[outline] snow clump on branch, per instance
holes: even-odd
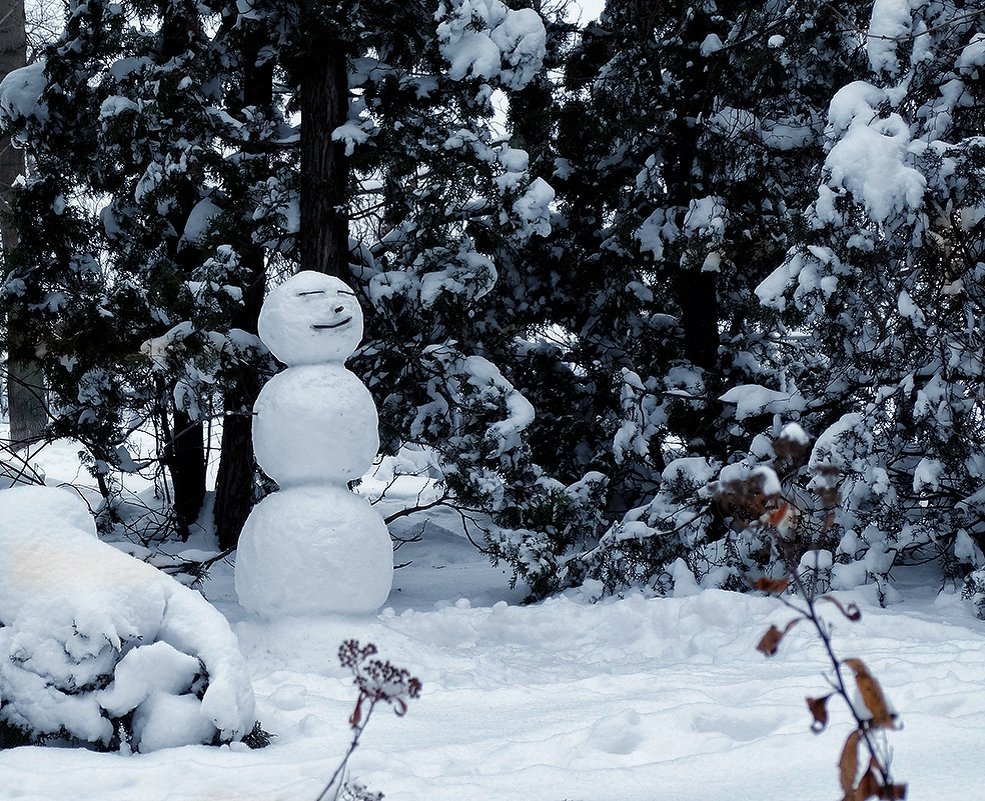
[[[470,75],[477,78],[497,79],[510,89],[521,89],[541,71],[546,50],[546,31],[541,17],[532,9],[511,10],[499,0],[452,0],[440,5],[436,15],[441,51],[450,64],[449,75],[453,80],[461,80]]]

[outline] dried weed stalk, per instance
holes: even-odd
[[[813,468],[810,484],[814,497],[811,503],[804,503],[802,494],[795,503],[774,490],[806,463],[807,441],[800,436],[785,437],[782,432],[773,447],[778,459],[766,470],[774,473],[774,481],[761,469],[742,482],[719,482],[713,489],[718,504],[734,513],[743,512],[747,523],[765,527],[786,569],[786,578],[759,578],[752,587],[776,597],[796,614],[782,628],[772,624],[756,646],[767,657],[776,654],[785,635],[799,623],[808,621],[821,641],[833,670],[827,678],[832,690],[823,696],[806,698],[813,733],[818,734],[828,726],[830,698],[841,697],[856,725],[844,743],[838,763],[839,779],[845,801],[866,801],[870,799],[904,801],[908,786],[895,782],[891,774],[891,754],[885,735],[898,727],[897,718],[878,681],[859,657],[839,658],[832,645],[833,626],[818,612],[821,603],[832,606],[851,623],[860,619],[862,613],[854,603],[844,604],[829,593],[817,596],[800,575],[800,558],[810,546],[810,540],[831,530],[838,498],[838,477],[826,466]]]
[[[371,658],[378,653],[377,647],[371,643],[364,646],[354,639],[342,642],[338,654],[340,664],[352,672],[359,694],[349,721],[353,734],[347,751],[327,784],[315,801],[381,801],[383,794],[370,792],[363,785],[346,782],[345,774],[349,759],[355,750],[376,706],[381,702],[392,706],[397,716],[403,716],[408,708],[408,700],[419,698],[423,683],[405,669],[394,666],[390,662]]]
[[[829,720],[828,702],[834,695],[841,698],[855,722],[855,727],[845,741],[838,764],[840,784],[844,793],[843,801],[866,801],[873,798],[889,801],[905,801],[907,785],[894,782],[891,773],[891,755],[883,733],[897,728],[897,715],[888,702],[879,683],[862,660],[854,657],[838,658],[831,642],[832,626],[819,614],[818,605],[822,601],[831,604],[847,619],[853,622],[860,619],[861,613],[855,604],[843,604],[830,594],[816,598],[808,593],[796,571],[791,571],[790,577],[782,579],[759,579],[753,587],[776,596],[785,605],[797,613],[782,629],[772,625],[758,643],[757,650],[769,657],[776,653],[784,636],[801,621],[810,622],[822,643],[832,666],[829,682],[832,691],[820,697],[807,697],[806,702],[812,718],[811,729],[817,735],[826,728]],[[846,671],[851,674],[860,702],[854,699],[845,678]],[[785,594],[791,582],[797,591],[796,601]]]

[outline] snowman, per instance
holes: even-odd
[[[385,601],[391,588],[393,568],[392,544],[384,521],[365,499],[349,491],[347,484],[369,470],[379,448],[377,411],[367,387],[343,364],[359,344],[363,327],[362,311],[352,289],[336,277],[304,270],[271,291],[259,315],[259,336],[273,354],[288,367],[265,384],[254,406],[253,440],[258,464],[281,488],[256,505],[244,527],[238,546],[235,574],[235,586],[243,609],[262,617],[375,612]]]

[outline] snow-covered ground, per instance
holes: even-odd
[[[592,604],[576,593],[529,606],[456,530],[450,517],[433,521],[424,540],[400,548],[393,592],[381,615],[259,622],[248,618],[236,603],[230,564],[218,564],[203,589],[232,623],[253,678],[259,721],[276,736],[268,748],[189,746],[130,756],[73,749],[23,748],[0,751],[0,797],[6,801],[314,801],[344,752],[351,735],[346,722],[356,697],[350,675],[336,663],[337,646],[348,637],[377,644],[381,655],[422,679],[425,689],[403,718],[378,709],[351,761],[351,778],[395,801],[760,801],[765,798],[831,801],[842,796],[835,767],[849,726],[847,712],[832,701],[830,729],[814,736],[804,697],[826,693],[824,649],[806,625],[795,627],[771,660],[756,652],[755,645],[770,623],[785,624],[791,614],[774,599],[708,591],[682,598],[646,599],[636,595]],[[830,609],[837,653],[864,659],[902,716],[903,729],[889,735],[896,779],[908,782],[910,800],[980,798],[980,757],[985,741],[985,626],[953,592],[938,597],[932,577],[913,572],[898,576],[903,602],[883,611],[863,593],[842,598],[859,601],[864,617],[853,625]],[[73,477],[73,449],[65,445],[48,449],[39,456],[51,483]]]

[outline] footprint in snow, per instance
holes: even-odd
[[[641,716],[634,710],[626,710],[621,712],[601,719],[592,725],[587,735],[587,741],[593,749],[610,754],[625,755],[632,753],[643,742],[644,737],[641,731]]]

